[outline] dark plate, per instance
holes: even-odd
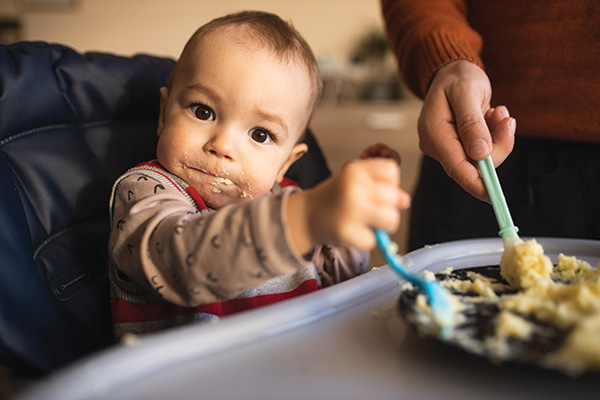
[[[466,317],[464,322],[456,326],[454,334],[448,339],[442,339],[430,325],[426,315],[416,307],[417,290],[411,289],[404,289],[399,297],[398,306],[401,315],[418,334],[441,342],[447,345],[488,360],[496,364],[515,364],[545,368],[549,368],[544,362],[548,355],[557,350],[562,344],[568,332],[551,325],[523,316],[521,317],[534,324],[534,332],[527,340],[520,340],[511,338],[506,340],[506,350],[500,354],[492,349],[487,345],[494,335],[496,324],[496,317],[500,313],[496,303],[488,303],[474,304],[469,301],[478,295],[458,293],[450,291],[463,302],[468,302],[473,305],[470,310],[462,314]],[[447,279],[472,280],[466,275],[469,270],[502,283],[507,284],[500,276],[499,266],[485,266],[455,270],[449,274],[435,274],[439,282]],[[508,291],[504,294],[510,294],[515,292]]]

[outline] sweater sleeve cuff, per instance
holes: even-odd
[[[417,51],[413,54],[417,57],[416,65],[420,65],[423,70],[417,75],[419,78],[417,83],[418,87],[418,95],[424,98],[428,90],[434,75],[444,66],[454,61],[463,60],[469,61],[484,69],[483,63],[477,51],[472,49],[481,47],[473,43],[466,43],[450,33],[443,31],[437,31],[422,39],[421,45],[417,47]]]

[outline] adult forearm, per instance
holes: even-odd
[[[391,47],[397,59],[400,72],[405,82],[414,93],[423,98],[425,95],[433,77],[438,70],[449,63],[461,59],[470,61],[483,68],[480,56],[482,41],[480,35],[469,26],[467,19],[467,9],[464,1],[448,0],[382,0],[382,10]]]

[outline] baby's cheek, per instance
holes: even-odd
[[[272,186],[263,186],[265,185],[255,183],[254,186],[250,185],[247,189],[241,191],[243,192],[241,197],[246,197],[250,199],[252,199],[269,192],[271,190]]]
[[[266,168],[261,171],[247,171],[244,176],[245,180],[245,191],[249,196],[256,197],[266,193],[270,192],[275,182],[276,174],[273,174],[269,169],[268,171]]]

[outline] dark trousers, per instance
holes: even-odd
[[[521,138],[517,137],[514,150],[497,171],[514,222],[519,228],[519,236],[548,237],[562,237],[600,239],[600,144],[562,142]],[[448,177],[438,162],[428,157],[422,159],[421,173],[416,191],[413,197],[408,248],[412,250],[431,244],[454,240],[482,237],[498,237],[498,227],[491,205],[473,198]]]

